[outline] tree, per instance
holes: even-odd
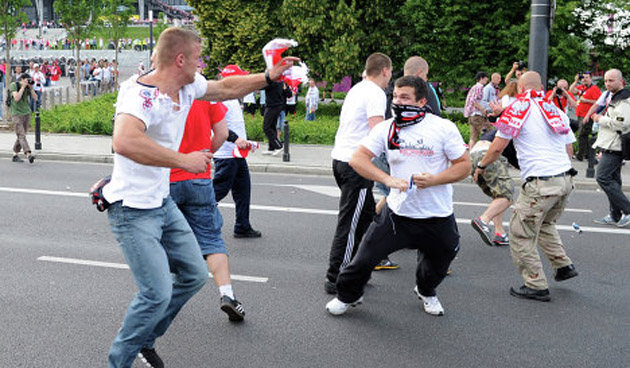
[[[79,67],[80,65],[80,51],[81,45],[80,41],[84,38],[89,36],[96,25],[99,16],[99,12],[103,7],[102,0],[56,0],[53,4],[55,12],[60,18],[60,21],[64,26],[70,38],[75,41],[76,59]],[[78,76],[76,80],[77,102],[81,101],[80,84],[81,79],[79,69],[77,69]]]
[[[29,0],[3,0],[0,6],[0,25],[5,41],[5,54],[6,60],[5,77],[5,97],[9,93],[8,91],[10,83],[6,83],[11,81],[12,77],[11,72],[10,57],[11,41],[16,34],[16,31],[21,23],[26,22],[27,18],[23,8],[32,4]],[[4,103],[4,101],[0,101],[0,103]]]
[[[262,55],[262,49],[267,42],[274,38],[286,38],[290,36],[289,31],[282,27],[279,18],[280,0],[267,1],[261,0],[190,0],[189,4],[195,8],[195,13],[200,19],[196,26],[205,39],[204,52],[207,64],[216,73],[220,67],[230,64],[237,64],[245,70],[262,70],[265,66]]]
[[[111,30],[111,34],[115,47],[115,68],[114,75],[118,77],[118,63],[119,41],[124,38],[127,28],[131,21],[131,17],[135,12],[133,7],[134,5],[134,0],[104,0],[102,12],[103,16],[101,17]],[[118,83],[117,77],[115,78],[117,85]]]

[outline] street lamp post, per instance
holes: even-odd
[[[153,52],[153,11],[151,10],[148,11],[149,23],[149,32],[150,30],[149,39],[149,61]]]

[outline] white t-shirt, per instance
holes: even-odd
[[[297,101],[297,94],[293,94],[292,96],[286,99],[286,104],[289,105],[296,105]]]
[[[34,82],[33,90],[35,91],[39,91],[41,92],[46,79],[44,74],[40,71],[38,72],[33,71],[29,72],[31,78]]]
[[[231,100],[223,101],[223,103],[228,109],[225,116],[228,129],[236,133],[240,138],[247,139],[246,129],[242,110],[239,102],[235,99]],[[234,158],[233,153],[233,149],[237,146],[233,143],[227,141],[214,153],[213,157],[221,159],[230,158]]]
[[[349,162],[350,158],[358,146],[360,141],[369,134],[370,130],[368,118],[378,116],[385,116],[386,106],[386,96],[383,89],[373,82],[366,79],[352,87],[346,96],[341,110],[339,127],[335,137],[335,143],[331,156],[333,159],[345,162]]]
[[[518,155],[518,160],[521,172],[521,179],[524,180],[528,177],[533,176],[550,176],[562,173],[571,169],[572,165],[570,160],[566,151],[566,145],[571,144],[576,141],[574,134],[570,131],[566,134],[556,134],[547,123],[537,107],[532,106],[529,118],[523,124],[520,132],[517,138],[514,138],[514,145]],[[498,131],[496,135],[498,137],[510,140],[511,136]],[[561,115],[568,127],[570,119],[560,110]]]
[[[384,152],[390,167],[392,176],[398,178],[410,181],[413,174],[430,173],[435,175],[447,169],[450,165],[450,161],[460,158],[466,152],[466,145],[456,125],[450,121],[428,113],[423,122],[401,129],[399,135],[401,150],[388,150],[388,139],[393,120],[392,118],[375,126],[366,138],[359,143],[377,156]],[[418,189],[415,185],[405,193],[393,188],[387,198],[388,207],[397,215],[412,218],[446,217],[453,213],[453,207],[452,198],[453,192],[451,183],[422,189]]]
[[[102,81],[108,83],[111,79],[111,71],[109,67],[106,67],[101,69],[102,71]]]
[[[156,87],[143,84],[137,82],[138,76],[134,75],[121,86],[116,103],[116,115],[123,114],[129,114],[141,120],[146,126],[145,134],[159,145],[174,151],[178,151],[184,131],[187,116],[194,99],[202,97],[205,93],[207,88],[207,82],[203,76],[196,74],[194,82],[183,87],[179,93],[179,110],[174,110],[175,105],[171,98],[165,94],[160,93]],[[169,180],[170,168],[143,165],[119,154],[114,153],[114,165],[111,182],[105,187],[103,193],[105,198],[111,203],[122,200],[124,206],[142,209],[158,208],[169,193]]]

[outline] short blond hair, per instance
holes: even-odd
[[[159,37],[156,49],[157,53],[157,64],[167,65],[171,65],[179,54],[183,54],[187,56],[191,53],[195,44],[201,43],[201,39],[198,34],[193,31],[184,28],[176,27],[170,27],[162,32]]]

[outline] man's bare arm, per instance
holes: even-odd
[[[212,128],[213,134],[211,142],[211,152],[216,152],[223,144],[227,138],[229,133],[226,121],[223,118],[219,123],[213,124]]]
[[[154,166],[172,168],[180,168],[193,173],[198,173],[205,172],[211,161],[212,154],[204,152],[193,152],[189,154],[183,154],[166,148],[161,146],[149,138],[145,133],[145,125],[140,119],[128,114],[119,114],[115,120],[115,126],[113,136],[113,147],[115,152],[140,164]]]
[[[378,124],[383,121],[384,121],[384,116],[375,116],[368,118],[368,123],[371,131],[371,129],[372,129]]]

